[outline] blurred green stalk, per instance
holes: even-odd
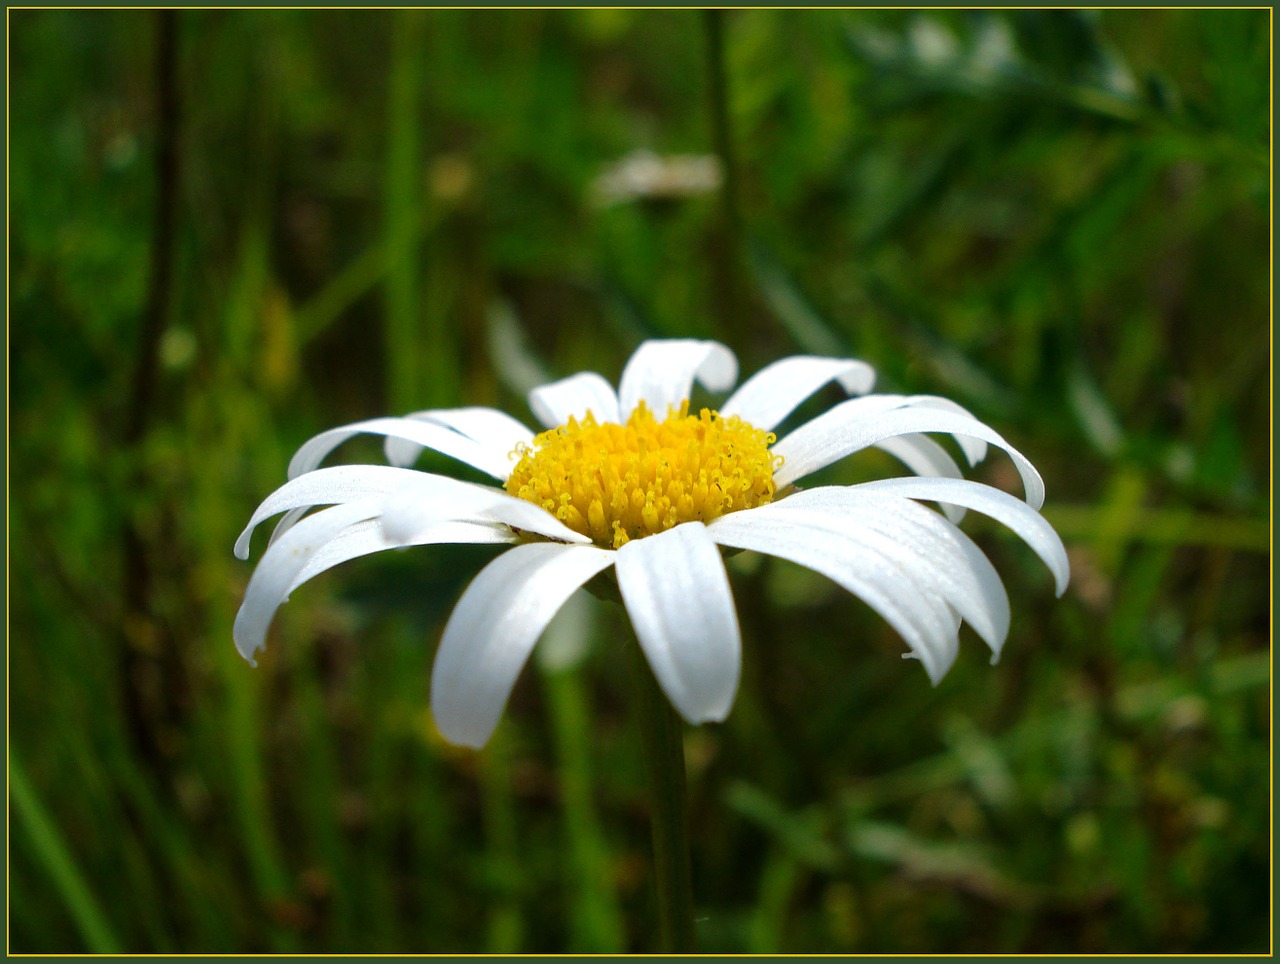
[[[551,668],[543,665],[543,679],[554,730],[553,735],[558,763],[558,775],[573,874],[570,922],[573,949],[598,953],[614,953],[623,950],[624,926],[612,884],[607,848],[591,799],[590,725],[580,675],[575,667]]]
[[[711,125],[712,143],[722,169],[721,210],[715,230],[717,236],[712,259],[713,282],[718,320],[719,338],[727,340],[729,335],[742,327],[743,320],[738,292],[743,289],[741,248],[742,221],[738,203],[736,158],[734,154],[728,103],[727,76],[724,54],[724,10],[702,10],[706,51],[708,107]]]
[[[520,946],[524,930],[520,904],[520,894],[523,866],[517,851],[517,819],[506,740],[498,733],[491,741],[480,762],[483,796],[483,813],[489,882],[496,895],[488,920],[488,949],[490,953],[515,953]]]
[[[419,134],[420,94],[423,84],[425,19],[420,11],[404,11],[391,14],[391,55],[388,110],[388,137],[385,178],[384,213],[388,266],[385,284],[386,333],[385,342],[389,406],[397,414],[421,407],[423,384],[422,359],[424,355],[419,337],[421,294],[419,288],[419,246],[418,227],[422,202],[423,166]]]
[[[650,801],[650,813],[659,922],[659,951],[666,953],[692,952],[695,947],[691,869],[686,811],[686,775],[681,721],[660,688],[637,641],[633,637],[627,647],[632,656],[632,673]]]
[[[25,771],[10,748],[8,764],[8,782],[10,798],[15,813],[24,823],[33,848],[61,895],[91,953],[98,954],[120,954],[122,948],[100,905],[90,890],[63,837],[26,778]]]

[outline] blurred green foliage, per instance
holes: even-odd
[[[531,663],[492,745],[479,755],[442,745],[426,711],[427,673],[444,618],[491,549],[423,549],[359,561],[316,580],[279,614],[269,653],[255,672],[233,652],[230,625],[252,567],[231,558],[233,538],[304,438],[341,422],[428,405],[491,404],[527,418],[522,392],[539,379],[591,368],[613,379],[640,338],[676,334],[721,337],[739,353],[745,372],[795,351],[848,353],[876,364],[883,389],[946,393],[991,422],[1039,465],[1073,562],[1073,585],[1062,602],[1025,546],[977,518],[965,522],[1007,579],[1015,617],[1004,660],[993,669],[971,634],[951,675],[934,690],[868,608],[806,571],[744,554],[732,561],[746,644],[743,687],[728,723],[687,732],[700,946],[718,951],[1260,951],[1269,947],[1269,14],[1265,11],[731,11],[722,26],[740,234],[727,249],[715,195],[592,204],[592,180],[630,151],[710,152],[705,13],[599,11],[185,11],[176,15],[175,70],[157,74],[158,12],[17,10],[10,13],[9,927],[12,951],[529,951],[646,949],[651,944],[644,784],[618,651],[619,615],[591,601],[553,632],[592,640],[583,657]],[[175,244],[155,252],[161,84],[178,93]],[[158,381],[139,441],[126,442],[126,413],[148,364]],[[164,258],[176,272],[150,349],[143,325]],[[831,471],[846,481],[894,470],[870,455]],[[737,323],[717,310],[716,271],[735,284]],[[1008,465],[994,456],[977,477],[1016,490]],[[378,459],[372,443],[352,442],[343,458]]]

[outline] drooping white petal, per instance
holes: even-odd
[[[383,466],[356,465],[328,467],[306,473],[284,484],[262,502],[237,540],[233,551],[239,559],[248,559],[252,533],[261,522],[277,513],[295,510],[305,510],[313,506],[345,503],[369,496],[384,495],[400,487],[414,483],[422,474],[412,470]]]
[[[906,407],[929,408],[953,413],[976,419],[972,412],[963,406],[945,397],[930,395],[912,395],[905,398]],[[956,436],[956,440],[970,465],[975,466],[984,459],[987,451],[987,443],[981,439],[963,435]]]
[[[1026,502],[1037,509],[1044,501],[1044,484],[1037,471],[1025,457],[988,426],[969,417],[933,408],[896,408],[868,417],[865,411],[850,407],[879,397],[869,396],[842,403],[800,427],[772,447],[773,454],[783,457],[784,463],[775,474],[775,482],[781,487],[846,456],[889,437],[924,432],[939,432],[982,439],[1003,448],[1014,461],[1026,490]]]
[[[865,362],[849,359],[838,359],[808,356],[796,356],[777,361],[760,370],[740,386],[719,410],[723,416],[735,415],[757,428],[771,430],[784,420],[798,405],[830,381],[836,380],[848,394],[864,394],[870,391],[875,381],[875,370]]]
[[[349,526],[315,552],[294,579],[288,590],[289,594],[306,582],[323,572],[343,562],[381,551],[408,547],[441,544],[510,544],[518,541],[518,536],[508,527],[496,524],[453,521],[443,522],[421,531],[411,541],[392,540],[386,536],[380,519],[374,518]]]
[[[531,443],[535,435],[529,428],[505,412],[485,407],[466,407],[462,408],[429,410],[412,413],[404,417],[444,426],[496,453],[505,451],[508,455],[508,474],[516,459],[510,457],[518,445]],[[389,463],[399,466],[412,465],[422,452],[423,446],[413,441],[389,435],[383,446]]]
[[[719,551],[702,523],[690,522],[655,535],[628,542],[617,551],[616,569],[619,588],[638,640],[660,686],[681,715],[691,723],[723,720],[732,707],[739,679],[741,656],[740,632],[729,583]]]
[[[765,553],[789,560],[823,574],[869,604],[898,632],[921,662],[932,682],[937,683],[951,666],[957,652],[956,623],[946,604],[928,594],[897,564],[862,541],[846,533],[798,523],[786,516],[755,510],[724,515],[708,525],[708,534],[720,545]]]
[[[505,480],[510,472],[509,449],[480,442],[443,425],[411,418],[382,417],[351,424],[323,432],[306,442],[295,454],[288,467],[288,477],[293,478],[315,469],[334,448],[358,434],[368,434],[398,437],[465,462],[500,480]]]
[[[400,487],[383,498],[380,513],[384,530],[389,539],[410,543],[422,532],[443,522],[456,521],[499,523],[568,543],[590,543],[590,538],[570,529],[540,506],[510,495],[503,490],[426,473],[414,473],[419,477],[413,484]]]
[[[1068,585],[1070,572],[1068,557],[1061,540],[1050,524],[1036,511],[1020,500],[1001,490],[974,481],[915,477],[878,480],[848,487],[852,491],[892,494],[914,499],[953,503],[987,515],[1005,525],[1021,538],[1039,555],[1054,576],[1057,596],[1061,596]]]
[[[936,442],[924,435],[904,435],[883,439],[875,444],[876,447],[895,457],[915,473],[919,475],[935,477],[962,478],[963,474],[955,460]],[[957,524],[964,518],[965,510],[961,507],[943,503],[942,510],[950,521]]]
[[[726,391],[733,386],[737,376],[737,362],[733,352],[718,342],[687,339],[646,341],[639,346],[624,368],[619,387],[620,418],[625,421],[642,399],[659,420],[665,417],[670,406],[678,406],[689,398],[695,378],[713,392]]]
[[[758,511],[770,511],[807,520],[809,524],[843,531],[870,544],[898,562],[920,582],[942,596],[986,641],[997,657],[1007,636],[1010,619],[1009,601],[1001,580],[988,559],[966,535],[942,517],[905,498],[871,494],[850,487],[824,487],[798,493]],[[866,530],[878,533],[873,539]]]
[[[568,546],[549,543],[535,543],[512,548],[488,564],[467,588],[448,621],[434,663],[431,682],[431,706],[437,726],[448,741],[477,748],[488,742],[515,682],[540,634],[563,604],[581,585],[612,563],[615,553],[591,546]]]
[[[264,644],[266,632],[276,610],[285,598],[298,573],[303,570],[312,556],[349,526],[375,517],[379,513],[378,498],[368,498],[326,509],[301,521],[269,547],[252,575],[233,627],[233,634],[238,652],[254,666],[253,656]]]
[[[551,428],[565,424],[571,416],[581,419],[590,411],[598,424],[620,422],[618,398],[613,386],[599,374],[592,372],[582,372],[532,390],[529,394],[530,409],[544,426]]]

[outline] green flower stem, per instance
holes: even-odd
[[[715,227],[716,243],[711,261],[713,290],[715,294],[720,338],[726,338],[742,324],[743,314],[740,303],[742,252],[741,248],[742,224],[738,195],[738,177],[728,100],[728,80],[724,52],[725,10],[702,10],[705,44],[708,108],[713,148],[720,162],[722,172],[721,209]]]
[[[649,786],[654,865],[659,921],[660,952],[692,952],[695,948],[690,854],[685,806],[685,768],[681,721],[658,685],[638,643],[632,640],[628,646],[632,656],[632,675],[640,726],[647,782]]]

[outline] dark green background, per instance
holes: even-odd
[[[184,12],[176,15],[166,68],[158,12],[10,12],[10,935],[12,951],[524,951],[644,949],[652,946],[645,797],[615,613],[598,606],[585,662],[569,670],[530,663],[491,747],[479,755],[442,745],[427,715],[428,670],[444,618],[491,550],[435,548],[369,558],[320,577],[282,610],[258,671],[234,654],[230,626],[252,566],[231,558],[233,538],[304,439],[337,423],[435,405],[492,404],[525,418],[529,382],[591,368],[615,380],[634,345],[652,335],[719,337],[749,372],[793,352],[853,355],[876,365],[883,390],[944,394],[973,409],[1037,463],[1074,566],[1071,590],[1058,602],[1040,562],[1010,534],[977,517],[965,523],[1006,578],[1015,614],[1004,660],[994,668],[967,628],[958,665],[936,690],[871,610],[807,571],[743,555],[730,565],[746,639],[743,687],[728,723],[687,732],[700,946],[716,951],[1249,951],[1269,946],[1269,11],[733,12]],[[591,181],[628,152],[709,153],[729,144],[734,194],[593,205]],[[900,471],[869,452],[827,473],[842,482]],[[1018,491],[1008,460],[995,453],[974,477]],[[377,446],[361,440],[339,458],[377,460]],[[725,81],[727,110],[714,111],[711,77]]]

